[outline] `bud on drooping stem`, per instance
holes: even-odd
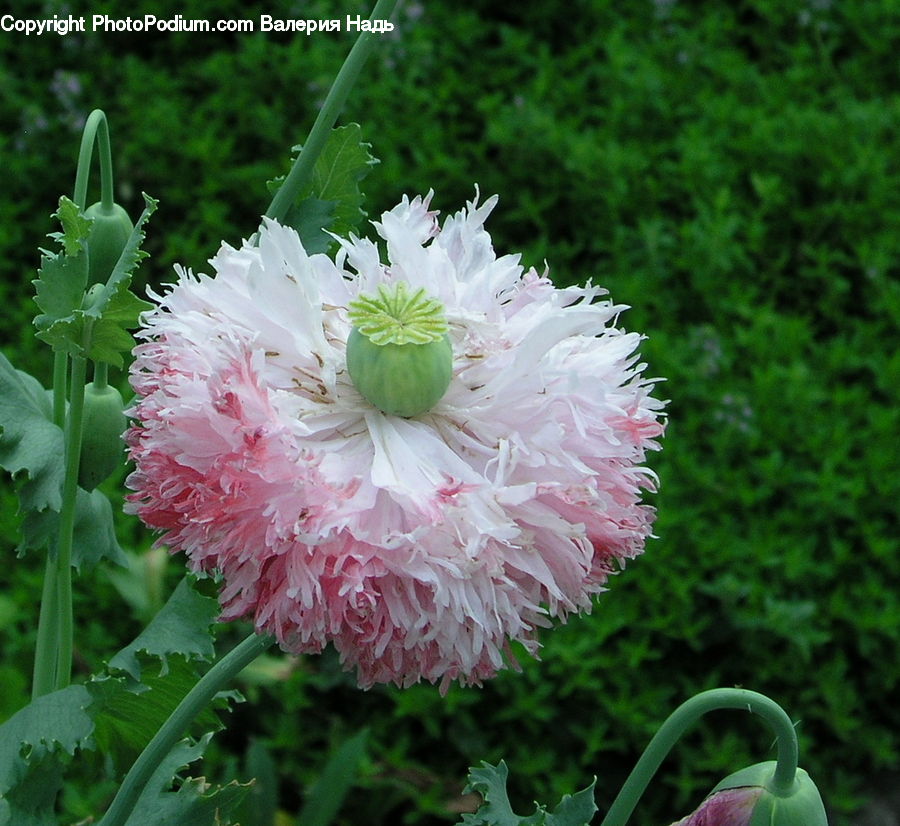
[[[797,736],[792,722],[783,709],[768,697],[745,689],[723,688],[702,692],[683,703],[667,719],[654,736],[617,796],[600,826],[625,826],[639,799],[653,775],[681,734],[703,714],[716,709],[744,709],[760,716],[776,734],[777,760],[756,764],[731,775],[719,784],[696,811],[672,826],[828,826],[821,797],[808,774],[797,766],[798,754]]]
[[[773,759],[762,763],[757,763],[728,776],[715,788],[703,804],[691,817],[679,822],[687,826],[691,826],[695,823],[732,823],[736,826],[828,826],[824,805],[816,785],[803,769],[798,768],[790,787],[782,788],[774,781],[776,764]],[[744,801],[754,800],[745,817],[736,815],[730,820],[691,820],[702,813],[707,806],[726,797],[734,801],[742,797]],[[728,805],[721,810],[726,815],[730,810]]]
[[[693,814],[672,826],[700,826],[706,824],[717,824],[721,826],[828,826],[823,802],[817,788],[807,773],[798,767],[790,788],[782,788],[774,782],[776,761],[767,761],[749,767],[734,773],[718,784],[713,791]]]
[[[129,239],[133,228],[133,223],[124,208],[113,202],[108,208],[100,202],[93,204],[85,210],[85,217],[93,219],[87,241],[89,274],[88,279],[88,286],[98,283],[106,283]]]
[[[442,305],[438,300],[428,297],[423,288],[411,293],[407,284],[401,281],[394,285],[380,285],[376,296],[364,295],[349,305],[349,317],[354,326],[347,343],[347,368],[354,385],[367,401],[386,414],[410,417],[426,412],[434,406],[446,392],[452,376],[452,352]]]

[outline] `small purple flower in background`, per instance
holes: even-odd
[[[386,265],[372,240],[342,239],[336,259],[306,253],[295,232],[270,220],[260,231],[257,245],[224,246],[212,261],[216,278],[180,271],[179,281],[146,318],[132,371],[137,422],[127,437],[136,469],[129,479],[131,508],[198,572],[221,572],[223,618],[248,617],[290,652],[318,652],[331,641],[364,687],[388,681],[405,687],[419,680],[476,684],[513,662],[510,640],[537,655],[537,630],[574,612],[586,611],[624,561],[642,553],[654,512],[640,501],[641,489],[655,489],[655,475],[641,464],[663,430],[661,407],[634,354],[641,337],[615,326],[623,307],[599,298],[606,292],[593,286],[556,289],[545,274],[521,268],[518,255],[496,256],[483,223],[497,201],[474,202],[439,225],[429,197],[403,201],[374,224],[388,251]],[[452,353],[452,371],[446,391],[433,407],[407,418],[382,412],[356,388],[346,368],[354,305],[416,293],[428,307],[442,309]]]

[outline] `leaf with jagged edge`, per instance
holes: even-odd
[[[77,488],[75,519],[73,534],[72,565],[80,572],[92,569],[103,559],[123,566],[127,565],[127,560],[117,540],[111,503],[104,493],[98,489],[90,492]],[[43,511],[32,511],[26,514],[22,524],[21,540],[16,553],[21,557],[29,550],[37,550],[48,546],[53,547],[58,535],[59,516],[57,512],[48,509]]]
[[[57,212],[53,215],[59,219],[63,231],[59,233],[51,233],[52,237],[63,245],[66,256],[75,256],[83,249],[85,241],[89,234],[92,223],[92,219],[86,217],[78,206],[70,199],[65,196],[61,196]]]
[[[210,660],[214,653],[210,629],[218,609],[215,600],[195,593],[185,581],[138,639],[112,659],[120,664],[111,674],[95,676],[83,686],[73,686],[38,698],[0,726],[0,826],[58,826],[53,810],[56,793],[62,786],[65,763],[80,749],[100,748],[116,770],[127,767],[197,681],[196,660]],[[201,780],[187,780],[176,794],[167,792],[177,771],[199,757],[212,734],[210,730],[222,728],[214,710],[241,696],[235,691],[223,691],[194,723],[195,729],[207,732],[196,744],[177,746],[158,771],[148,790],[152,804],[145,817],[128,823],[179,823],[215,826],[215,811],[229,812],[238,805],[246,790],[235,784],[211,791]],[[182,812],[185,818],[155,819],[148,812]]]
[[[39,338],[58,350],[121,367],[123,363],[121,353],[131,349],[134,340],[127,329],[137,326],[140,312],[151,309],[152,305],[129,292],[131,278],[137,265],[147,254],[141,248],[145,235],[143,227],[159,203],[144,193],[145,207],[132,232],[114,269],[105,285],[98,287],[85,307],[77,306],[64,316],[47,313],[35,319]]]
[[[35,287],[35,302],[43,312],[34,318],[34,322],[38,329],[42,329],[61,319],[68,317],[81,306],[88,276],[88,259],[84,243],[89,233],[92,221],[84,217],[75,203],[64,196],[59,199],[58,210],[55,214],[64,230],[50,235],[64,247],[60,253],[53,253],[43,250],[39,277],[32,282]]]
[[[362,206],[364,197],[358,184],[379,161],[370,153],[371,145],[361,140],[361,127],[354,122],[332,130],[322,151],[315,163],[310,181],[297,195],[283,222],[299,231],[308,253],[324,251],[335,243],[323,230],[345,237],[357,229],[366,216]],[[269,191],[274,194],[284,182],[285,175],[268,182]],[[294,146],[293,150],[296,154],[302,151],[302,146]],[[318,222],[319,232],[314,230]]]
[[[18,490],[22,511],[39,511],[49,508],[57,511],[61,506],[62,498],[64,439],[63,431],[52,422],[52,414],[45,390],[35,378],[18,370],[0,352],[0,466],[14,476],[24,472],[27,478]]]
[[[252,784],[239,784],[235,780],[225,786],[212,787],[204,778],[187,777],[176,790],[171,790],[172,778],[181,770],[201,757],[212,735],[208,733],[197,742],[182,741],[175,746],[154,772],[126,822],[126,826],[169,826],[174,823],[183,826],[229,826],[234,823],[232,815],[248,792]]]
[[[216,600],[198,593],[185,577],[162,608],[139,636],[111,659],[107,667],[108,675],[96,677],[86,685],[95,698],[96,742],[116,767],[126,766],[147,743],[199,678],[196,662],[210,661],[215,654],[211,629],[219,610]],[[241,699],[237,692],[220,692],[216,700],[194,723],[194,730],[217,730],[221,727],[214,709],[227,706],[228,701]]]
[[[86,684],[96,703],[91,709],[96,725],[94,738],[98,748],[114,771],[124,771],[134,761],[198,680],[198,672],[194,663],[181,657],[170,657],[166,675],[158,675],[151,667],[154,661],[146,655],[141,655],[140,659],[145,671],[139,684],[124,676],[98,676]],[[238,692],[228,691],[219,694],[191,723],[191,732],[195,734],[220,730],[223,726],[217,712],[229,710],[231,701],[242,700]]]
[[[161,675],[166,675],[168,668],[168,655],[176,654],[203,661],[211,660],[215,653],[210,627],[215,623],[219,610],[216,599],[204,596],[191,587],[190,579],[185,578],[179,584],[167,602],[141,634],[129,645],[116,654],[109,662],[109,670],[114,671],[123,671],[136,680],[141,680],[141,665],[137,657],[137,653],[144,652],[158,659],[161,664]]]
[[[91,695],[84,686],[70,686],[36,699],[0,726],[0,826],[56,826],[57,822],[54,811],[56,794],[62,786],[62,776],[65,763],[80,749],[93,747],[94,724],[88,709],[91,703]]]
[[[597,810],[594,800],[595,779],[589,787],[573,795],[565,795],[552,812],[537,804],[534,814],[524,817],[516,814],[511,807],[507,791],[508,768],[502,759],[496,767],[484,761],[480,767],[470,769],[469,782],[463,793],[474,791],[484,796],[484,803],[476,813],[462,815],[462,823],[468,826],[587,826]]]
[[[322,200],[310,197],[290,207],[284,222],[296,230],[304,249],[309,256],[319,253],[327,253],[335,242],[325,229],[334,223],[335,202]]]

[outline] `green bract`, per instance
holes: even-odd
[[[88,284],[106,283],[130,237],[133,227],[132,222],[124,208],[114,203],[108,210],[99,201],[86,209],[84,216],[93,220],[87,239],[88,259]]]
[[[828,826],[823,802],[815,784],[803,769],[798,768],[791,788],[787,790],[775,789],[773,782],[776,765],[775,761],[768,761],[748,767],[729,776],[714,788],[713,793],[730,789],[745,787],[763,787],[765,790],[757,802],[748,826]]]
[[[127,425],[122,397],[116,389],[108,385],[98,389],[92,381],[85,386],[82,438],[78,480],[79,487],[91,491],[114,472],[123,459],[123,443],[121,437]]]

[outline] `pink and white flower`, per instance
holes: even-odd
[[[126,437],[137,468],[129,478],[130,506],[173,550],[184,551],[194,572],[221,572],[223,619],[247,617],[291,652],[318,652],[331,641],[363,687],[386,681],[407,686],[419,680],[476,684],[512,661],[508,642],[515,639],[536,655],[538,628],[591,607],[591,600],[626,560],[642,553],[654,511],[640,502],[641,489],[655,489],[655,475],[641,464],[663,429],[661,409],[634,353],[641,337],[616,327],[622,306],[612,304],[596,286],[556,289],[545,274],[523,269],[517,255],[496,256],[483,224],[497,201],[474,202],[439,226],[428,196],[403,201],[373,225],[386,244],[387,265],[370,239],[341,240],[337,258],[307,254],[293,229],[265,222],[255,243],[223,247],[211,262],[216,278],[179,269],[179,280],[145,319],[130,380],[139,397],[131,413],[137,421]],[[453,375],[446,393],[431,410],[409,419],[380,413],[357,392],[346,371],[349,302],[400,280],[442,302],[453,350]]]

